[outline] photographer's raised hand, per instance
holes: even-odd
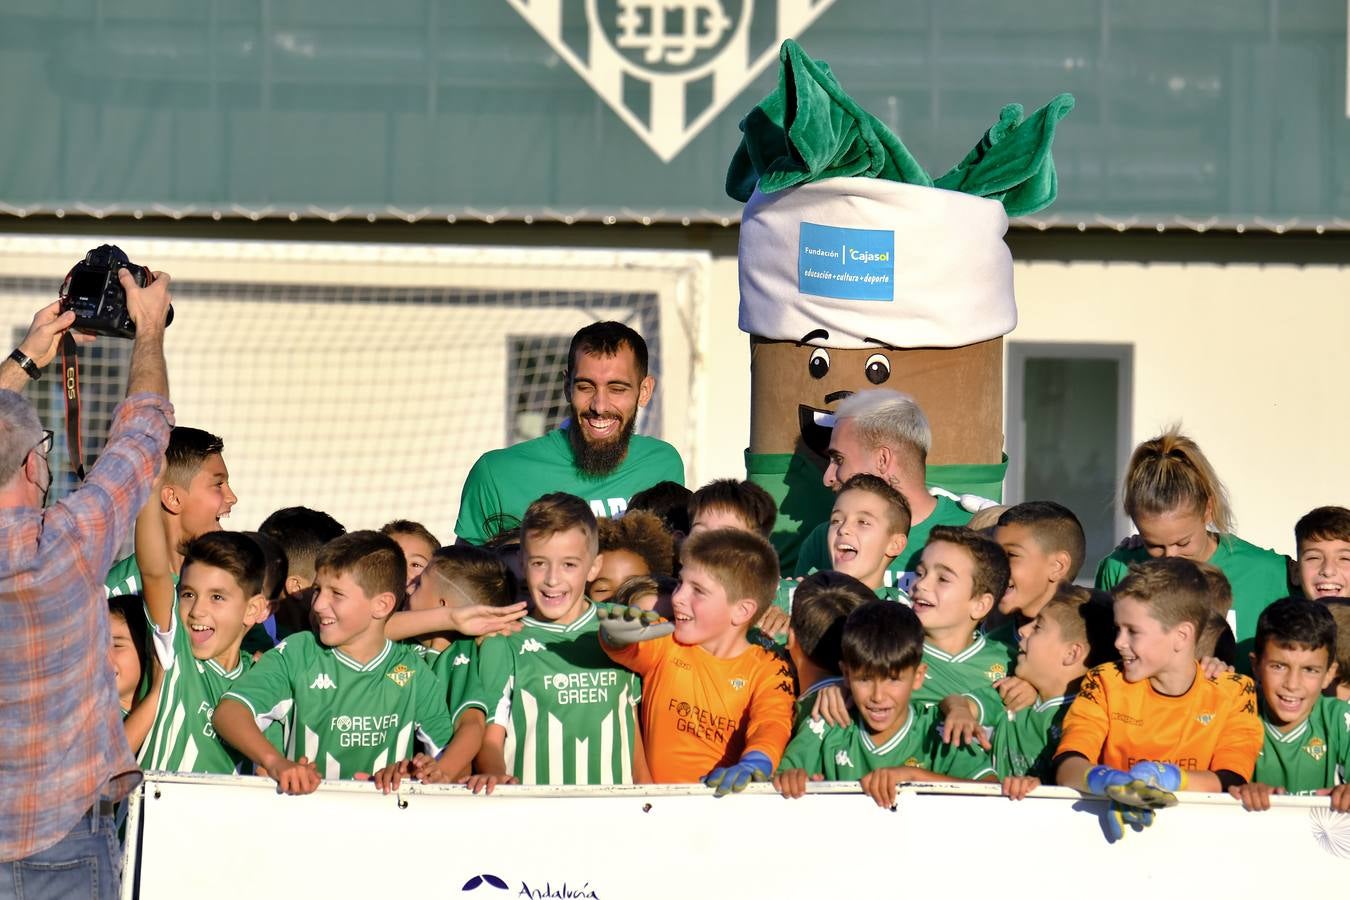
[[[60,301],[56,300],[38,310],[34,316],[28,332],[17,348],[17,352],[28,359],[38,371],[50,364],[57,354],[62,336],[71,328],[75,318],[74,312],[60,312]],[[20,392],[28,382],[35,377],[17,361],[11,358],[5,360],[0,369],[0,388]],[[74,335],[77,343],[91,343],[95,337],[78,333]]]

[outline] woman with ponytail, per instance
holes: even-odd
[[[1289,594],[1287,557],[1258,547],[1232,534],[1233,520],[1227,492],[1199,447],[1174,426],[1158,437],[1141,443],[1132,454],[1123,485],[1124,510],[1138,530],[1138,541],[1128,541],[1103,560],[1096,573],[1096,587],[1108,591],[1126,576],[1130,564],[1151,557],[1181,557],[1212,564],[1223,572],[1232,586],[1233,605],[1228,617],[1238,643],[1238,666],[1244,670],[1259,614],[1270,603]]]

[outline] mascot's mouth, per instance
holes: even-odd
[[[830,411],[799,404],[799,425],[801,438],[806,447],[823,458],[827,456],[832,431],[835,424],[835,415]]]

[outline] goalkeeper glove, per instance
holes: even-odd
[[[751,782],[769,782],[774,768],[768,756],[759,751],[750,751],[743,756],[739,762],[731,766],[715,768],[703,778],[703,784],[715,789],[715,797],[721,797],[732,792],[740,792]]]
[[[1088,771],[1086,785],[1089,791],[1124,805],[1151,810],[1175,805],[1177,801],[1172,793],[1130,773],[1099,764]]]
[[[614,648],[621,648],[631,644],[654,639],[673,633],[674,625],[656,613],[629,606],[617,606],[597,605],[598,626],[605,643]]]
[[[1112,802],[1104,813],[1103,827],[1109,842],[1114,843],[1122,839],[1128,828],[1138,832],[1153,824],[1156,813],[1151,809],[1133,807]]]
[[[1140,761],[1131,767],[1129,774],[1135,779],[1144,782],[1150,786],[1168,792],[1173,792],[1186,789],[1188,779],[1186,772],[1175,765],[1151,761]]]

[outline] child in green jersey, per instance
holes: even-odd
[[[1346,639],[1338,640],[1336,646],[1336,676],[1333,682],[1324,690],[1324,694],[1345,701],[1350,701],[1350,600],[1333,599],[1320,601],[1329,611],[1336,623],[1338,636],[1345,635]]]
[[[273,631],[275,640],[281,640],[293,633],[312,630],[310,611],[314,597],[315,559],[325,544],[346,533],[346,528],[326,513],[305,507],[288,507],[272,512],[259,527],[259,532],[275,541],[284,553],[287,565],[281,598],[273,611]]]
[[[428,564],[432,555],[441,545],[435,536],[421,523],[404,519],[398,519],[387,523],[381,527],[380,532],[394,539],[404,553],[407,575],[407,588],[409,596],[413,592],[415,581]]]
[[[180,549],[197,537],[220,529],[220,519],[228,516],[237,499],[230,487],[228,470],[223,459],[223,442],[221,438],[200,429],[179,426],[172,429],[166,453],[165,467],[152,495],[153,505],[163,518],[167,535],[171,571],[176,575],[181,569],[183,561]],[[142,592],[142,585],[137,556],[133,554],[114,564],[104,582],[110,595]]]
[[[902,590],[885,585],[885,576],[890,565],[905,550],[910,524],[910,508],[904,497],[882,478],[868,474],[858,474],[849,478],[838,491],[827,526],[828,547],[832,568],[856,578],[874,591],[879,598],[890,600],[908,599]]]
[[[1234,604],[1229,617],[1237,641],[1239,669],[1245,669],[1258,614],[1273,601],[1288,594],[1288,558],[1251,544],[1232,534],[1232,516],[1226,491],[1211,465],[1194,441],[1172,428],[1155,438],[1140,444],[1133,453],[1124,480],[1124,510],[1138,529],[1138,539],[1126,542],[1103,560],[1096,573],[1096,588],[1109,591],[1127,576],[1130,564],[1149,558],[1178,556],[1198,562],[1209,562],[1223,571],[1231,584]]]
[[[516,592],[515,578],[500,558],[489,550],[465,544],[435,549],[415,580],[408,611],[393,614],[385,631],[391,639],[417,638],[418,643],[413,645],[438,678],[455,726],[454,738],[438,762],[420,753],[399,774],[411,774],[424,781],[457,780],[470,774],[473,757],[481,750],[486,707],[470,695],[471,674],[477,658],[478,642],[467,633],[513,633],[520,629],[519,619],[525,615],[525,603],[511,604]],[[390,788],[397,788],[396,778]]]
[[[1318,507],[1305,515],[1295,524],[1295,532],[1300,585],[1305,597],[1315,600],[1350,597],[1350,509],[1338,506]]]
[[[914,692],[922,686],[928,668],[923,660],[924,630],[913,610],[902,604],[872,599],[851,613],[845,623],[841,639],[841,666],[856,710],[848,726],[830,726],[820,719],[811,719],[792,737],[774,778],[774,785],[786,798],[802,797],[809,780],[859,780],[864,791],[882,807],[895,806],[896,785],[904,782],[979,779],[992,774],[986,754],[975,745],[945,745],[937,733],[938,709],[924,709],[914,701]]]
[[[587,501],[573,495],[553,492],[529,504],[522,522],[521,560],[532,608],[519,634],[486,638],[480,647],[471,695],[486,713],[486,728],[474,775],[466,781],[475,792],[503,784],[633,784],[635,751],[640,747],[635,708],[640,695],[639,680],[609,660],[599,645],[596,611],[584,592],[600,569],[597,521]]]
[[[451,738],[452,726],[445,699],[433,673],[411,648],[388,640],[385,623],[406,590],[406,561],[393,539],[372,531],[358,531],[339,537],[324,547],[315,561],[318,592],[312,609],[319,634],[296,632],[264,655],[257,665],[222,698],[213,720],[223,738],[267,771],[285,793],[300,794],[315,791],[321,779],[349,779],[369,776],[412,758],[414,738],[430,755],[437,755]],[[285,754],[274,748],[260,730],[273,722],[285,723]]]
[[[651,513],[630,509],[619,519],[598,519],[601,570],[587,586],[587,595],[595,602],[610,602],[623,583],[630,578],[656,575],[669,577],[674,569],[675,540],[660,518]]]
[[[753,482],[733,479],[717,479],[701,487],[691,495],[688,504],[690,533],[721,528],[732,528],[756,533],[767,539],[773,530],[777,515],[776,503],[766,490]]]
[[[842,572],[826,570],[806,576],[797,587],[794,597],[786,648],[795,668],[798,690],[793,733],[812,717],[818,691],[831,686],[842,688],[843,679],[840,669],[841,641],[844,622],[853,610],[874,598],[873,591],[857,579]]]
[[[1008,508],[999,516],[994,538],[1004,550],[1009,560],[1010,578],[1008,589],[997,601],[998,612],[1008,618],[1007,629],[1011,636],[1035,618],[1043,607],[1054,597],[1061,586],[1073,584],[1085,557],[1085,536],[1080,522],[1071,510],[1053,501],[1028,501]]]
[[[1009,563],[1003,549],[991,539],[962,527],[938,526],[933,529],[921,556],[910,597],[925,634],[923,652],[928,674],[922,687],[916,688],[915,699],[922,707],[933,706],[951,694],[963,694],[989,687],[1012,673],[1013,649],[1009,644],[984,636],[979,627],[996,602],[1005,593],[1009,579]],[[990,726],[1003,709],[984,709],[984,724]]]
[[[1251,782],[1231,788],[1229,792],[1249,810],[1268,810],[1271,794],[1330,794],[1332,809],[1350,813],[1350,784],[1339,784],[1350,765],[1350,704],[1321,694],[1336,677],[1335,651],[1338,628],[1324,604],[1299,598],[1284,598],[1270,605],[1260,615],[1256,629],[1256,648],[1251,661],[1261,698],[1260,713],[1266,735]]]
[[[942,701],[944,739],[958,744],[974,740],[991,752],[993,768],[1003,783],[1004,795],[1020,800],[1051,776],[1050,764],[1059,740],[1062,721],[1088,669],[1112,659],[1114,635],[1113,607],[1110,595],[1067,584],[1019,631],[1020,642],[1016,662],[1017,673],[1037,691],[1034,704],[996,718],[990,735],[980,726],[981,704],[998,706],[998,696],[991,690],[980,690],[973,696],[951,696]]]
[[[201,535],[187,545],[176,592],[167,532],[158,497],[154,493],[137,518],[135,544],[156,655],[166,675],[156,696],[155,717],[137,759],[148,770],[197,772],[225,774],[248,770],[248,761],[218,738],[211,719],[220,698],[251,665],[251,657],[240,650],[246,631],[267,616],[267,605],[261,589],[266,559],[257,544],[241,533],[213,532]]]

